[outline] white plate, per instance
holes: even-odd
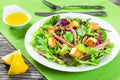
[[[45,18],[38,21],[34,24],[31,27],[27,32],[25,38],[25,46],[28,52],[33,59],[35,59],[35,60],[43,65],[53,69],[62,71],[71,72],[77,72],[86,71],[98,68],[108,63],[115,58],[115,57],[119,51],[120,47],[120,41],[119,43],[120,39],[118,33],[116,31],[111,25],[104,21],[100,19],[89,15],[74,13],[66,13],[62,14],[58,14],[62,17],[61,18],[67,17],[65,16],[73,17],[77,17],[85,19],[91,18],[92,19],[91,21],[97,22],[100,26],[104,28],[113,31],[111,32],[107,32],[109,38],[111,42],[113,42],[115,46],[114,47],[112,51],[109,56],[105,58],[101,58],[101,63],[97,66],[93,66],[83,65],[79,67],[68,67],[62,66],[54,62],[49,62],[47,59],[35,52],[33,48],[30,44],[30,42],[31,42],[33,38],[32,39],[32,34],[43,24],[45,20],[51,17],[51,16]]]

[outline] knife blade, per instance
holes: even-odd
[[[44,17],[56,14],[67,13],[79,13],[86,14],[94,16],[106,16],[108,14],[106,12],[102,11],[95,11],[93,12],[35,12],[35,15],[39,16],[43,16]]]

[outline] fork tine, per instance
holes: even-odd
[[[45,0],[41,0],[43,1],[41,2],[50,8],[57,10],[57,9],[61,7],[59,6],[58,6]]]

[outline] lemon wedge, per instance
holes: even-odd
[[[2,56],[2,61],[6,64],[10,65],[10,67],[8,71],[8,75],[16,75],[21,74],[26,72],[28,68],[28,66],[29,65],[25,64],[23,57],[22,59],[21,51],[19,50],[16,51],[7,55],[3,57]]]
[[[14,57],[11,64],[10,68],[8,72],[8,75],[14,75],[21,74],[25,72],[27,72],[25,71],[29,68],[28,67],[25,63],[22,57],[19,53],[16,53],[14,56]]]
[[[11,65],[11,63],[15,54],[20,54],[21,56],[21,52],[22,51],[18,50],[16,51],[15,51],[7,55],[2,57],[2,59],[1,59],[3,63],[10,65]]]

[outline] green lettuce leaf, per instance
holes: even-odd
[[[53,16],[47,20],[45,22],[43,25],[44,28],[48,28],[48,26],[52,26],[56,24],[60,19],[60,15],[55,15],[57,16]]]
[[[104,47],[104,49],[100,49],[99,52],[100,54],[98,55],[105,56],[106,56],[110,54],[114,46],[113,42],[112,44],[111,42],[110,44]]]
[[[97,30],[97,32],[101,32],[102,34],[102,36],[103,42],[107,41],[107,33],[104,31],[106,30],[104,30],[100,28],[100,29]]]
[[[88,52],[87,51],[87,49],[84,45],[80,44],[76,46],[77,49],[84,53]]]
[[[68,53],[66,52],[71,49],[70,48],[70,47],[65,44],[63,44],[63,48],[60,50],[59,51],[59,55],[63,56]]]
[[[74,39],[73,33],[71,32],[67,32],[64,34],[64,38],[67,42],[72,43]]]

